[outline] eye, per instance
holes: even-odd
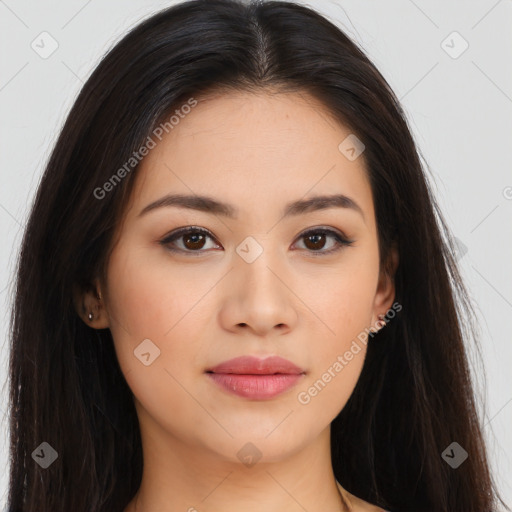
[[[349,240],[342,234],[330,229],[324,228],[315,228],[302,233],[299,237],[299,239],[305,239],[305,243],[306,249],[313,253],[317,253],[320,255],[330,254],[340,250],[345,246],[349,246],[353,244],[354,240]],[[320,250],[325,247],[326,241],[329,237],[335,241],[329,250]]]
[[[176,252],[186,252],[190,253],[207,252],[202,250],[205,246],[207,238],[213,239],[212,235],[207,230],[197,227],[191,226],[189,227],[179,229],[163,239],[159,243],[165,246],[171,251]],[[172,247],[171,244],[175,244],[176,241],[182,241],[182,247]]]
[[[159,242],[172,252],[191,253],[199,253],[206,252],[205,247],[208,239],[215,240],[209,231],[199,227],[189,226],[190,227],[181,228],[171,233]],[[302,233],[298,239],[305,239],[305,245],[307,251],[321,255],[330,254],[339,250],[345,246],[349,246],[353,244],[354,240],[349,240],[343,235],[331,229],[323,228],[315,228]],[[330,238],[334,242],[328,250],[321,250],[325,247],[326,242]],[[182,244],[177,244],[178,240]]]

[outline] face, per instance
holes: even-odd
[[[364,154],[354,159],[338,148],[351,131],[333,120],[321,104],[305,94],[240,93],[212,96],[199,102],[160,138],[140,164],[133,193],[108,264],[107,283],[100,283],[106,309],[96,327],[110,327],[119,363],[133,394],[143,433],[158,432],[177,445],[237,462],[239,448],[250,442],[257,447],[263,460],[276,461],[307,445],[325,433],[350,396],[360,375],[366,351],[364,332],[393,304],[393,283],[379,273],[378,241],[371,189],[365,171]],[[274,362],[248,361],[211,370],[221,363],[243,356],[251,356],[259,360],[275,355],[295,365],[294,370]],[[169,202],[146,208],[167,195],[192,196],[180,204]],[[310,201],[322,196],[346,196],[337,200]],[[197,200],[201,195],[216,203]]]

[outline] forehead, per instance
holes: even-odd
[[[200,98],[194,107],[181,110],[176,106],[172,125],[168,124],[160,139],[152,135],[155,145],[144,158],[138,168],[132,201],[135,216],[147,204],[169,193],[192,194],[212,196],[235,206],[240,218],[251,213],[249,208],[282,208],[283,204],[301,198],[338,193],[355,199],[369,218],[373,217],[373,204],[363,156],[350,161],[340,150],[339,145],[351,135],[349,128],[339,123],[319,101],[304,93],[229,92]]]

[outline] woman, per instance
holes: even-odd
[[[196,1],[173,6],[138,25],[105,56],[78,96],[53,151],[37,193],[20,252],[13,317],[10,367],[11,459],[9,502],[10,511],[274,511],[491,511],[498,501],[477,416],[464,345],[472,332],[462,322],[464,313],[471,322],[471,309],[453,257],[449,234],[430,190],[401,107],[385,80],[359,49],[336,27],[309,8],[282,2],[245,4],[230,0]]]

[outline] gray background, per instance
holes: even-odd
[[[402,102],[418,145],[430,168],[434,189],[450,228],[461,243],[460,265],[479,317],[483,361],[487,374],[487,387],[475,365],[475,375],[485,401],[482,417],[496,478],[507,504],[512,504],[512,386],[509,366],[512,361],[512,233],[511,229],[512,207],[511,137],[512,119],[512,2],[508,0],[457,1],[395,0],[384,2],[373,0],[310,1],[310,4],[344,29],[366,52],[386,78]],[[0,510],[6,499],[7,485],[7,447],[8,435],[6,414],[8,338],[7,325],[12,293],[13,265],[30,205],[45,163],[62,123],[80,88],[104,52],[137,22],[174,2],[167,1],[99,0],[47,1],[0,0],[0,36],[2,47],[0,74],[0,152],[2,160],[0,183],[0,305],[3,322],[0,337],[0,468]],[[59,46],[52,55],[42,59],[40,53],[51,49],[52,37]],[[44,30],[52,36],[39,36]]]

